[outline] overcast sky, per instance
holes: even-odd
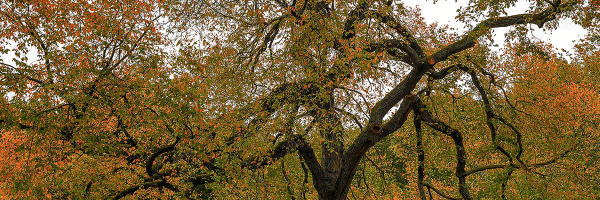
[[[461,6],[466,6],[469,0],[458,0],[458,4],[453,0],[447,1],[441,0],[434,4],[432,0],[404,0],[405,5],[413,7],[417,5],[421,8],[423,16],[426,22],[430,23],[437,22],[440,24],[447,24],[459,30],[463,30],[463,24],[455,21],[456,11]],[[586,34],[586,30],[570,21],[563,20],[559,22],[560,26],[559,29],[552,32],[545,32],[535,26],[532,26],[537,30],[532,34],[541,40],[549,42],[559,49],[563,48],[573,54],[574,39],[576,41],[582,38]],[[508,11],[508,15],[515,14],[522,14],[529,6],[528,1],[522,1],[513,8]],[[499,28],[494,31],[496,35],[494,39],[497,44],[501,47],[503,46],[504,38],[504,34],[511,28]],[[13,64],[12,60],[13,56],[4,54],[0,56],[4,62]],[[36,61],[35,52],[27,55],[30,57],[29,63]]]
[[[404,0],[405,5],[413,7],[418,5],[426,22],[430,23],[437,22],[440,24],[447,24],[459,30],[463,30],[463,24],[455,20],[456,10],[467,5],[468,0],[459,0],[456,4],[454,0],[440,0],[434,5],[432,0]],[[576,41],[583,38],[587,32],[585,29],[569,20],[561,20],[559,23],[559,28],[551,33],[549,31],[545,32],[537,27],[537,25],[533,25],[534,29],[533,36],[543,41],[552,43],[554,47],[559,49],[563,48],[573,54],[574,39]],[[520,1],[517,5],[507,11],[508,15],[521,14],[529,8],[529,1]],[[504,40],[504,34],[511,28],[498,28],[494,31],[495,35],[494,42],[500,46],[503,46]]]

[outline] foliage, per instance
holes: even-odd
[[[598,85],[598,29],[600,1],[532,1],[528,12],[506,17],[505,12],[515,1],[472,1],[457,13],[457,19],[467,24],[468,32],[456,33],[447,26],[425,23],[420,15],[421,9],[408,7],[397,1],[362,0],[356,1],[264,0],[242,1],[210,0],[206,1],[146,0],[110,1],[51,0],[47,1],[4,1],[0,3],[0,53],[15,55],[14,59],[0,63],[0,160],[0,195],[16,199],[104,199],[217,199],[272,198],[293,199],[400,198],[499,199],[598,198],[600,135],[600,89]],[[548,45],[527,36],[533,25],[549,29],[556,28],[559,19],[572,19],[590,31],[569,62]],[[506,46],[500,51],[490,50],[493,28],[512,27]]]

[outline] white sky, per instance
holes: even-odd
[[[405,5],[413,7],[417,5],[421,8],[421,12],[426,22],[430,23],[437,22],[441,25],[444,24],[448,24],[449,26],[459,30],[463,30],[463,24],[454,19],[457,14],[456,10],[461,6],[465,7],[468,3],[468,0],[459,0],[456,4],[454,0],[440,0],[434,4],[432,0],[404,0]],[[537,25],[531,25],[536,30],[531,34],[540,40],[552,43],[554,47],[560,49],[562,48],[571,53],[574,53],[574,41],[577,41],[583,38],[587,32],[585,29],[569,20],[560,20],[558,29],[551,32],[547,31],[545,32],[537,27]],[[507,11],[508,15],[521,14],[529,8],[529,2],[523,0]],[[505,39],[504,35],[511,27],[494,29],[495,36],[494,39],[495,44],[497,44],[502,47]]]
[[[463,30],[463,24],[455,20],[456,10],[460,8],[460,6],[466,6],[469,0],[458,0],[458,4],[453,0],[440,0],[434,5],[432,0],[403,0],[405,5],[413,7],[417,5],[421,8],[423,16],[426,22],[430,23],[437,22],[441,25],[443,24],[447,24],[456,29]],[[587,31],[580,26],[573,23],[572,21],[563,20],[559,22],[559,28],[551,33],[548,30],[546,33],[533,24],[535,30],[532,35],[543,41],[550,42],[559,50],[562,48],[573,54],[574,41],[576,41],[583,38]],[[504,41],[504,34],[511,28],[499,28],[494,30],[495,36],[494,41],[502,48]],[[529,5],[528,1],[521,1],[517,5],[508,11],[509,15],[522,13],[527,9]],[[2,62],[13,64],[12,59],[14,55],[9,53],[0,55]],[[36,61],[37,52],[32,52],[27,56],[30,58],[28,62],[30,64]]]

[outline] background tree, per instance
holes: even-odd
[[[399,196],[431,198],[435,195],[453,199],[510,198],[540,195],[574,197],[564,189],[575,189],[582,198],[598,195],[598,189],[591,186],[599,177],[582,175],[594,173],[598,147],[598,91],[592,78],[595,55],[581,53],[581,64],[570,63],[526,35],[532,25],[554,29],[558,19],[571,18],[588,29],[597,29],[598,1],[531,1],[531,8],[524,14],[504,16],[504,11],[516,1],[471,1],[456,17],[467,24],[468,31],[460,34],[449,32],[449,27],[423,23],[419,9],[406,7],[401,2],[368,0],[352,1],[276,1],[127,1],[123,2],[95,1],[2,2],[2,52],[13,51],[17,56],[14,64],[3,62],[1,78],[3,142],[16,157],[6,158],[13,163],[27,163],[23,173],[8,177],[6,170],[14,164],[6,164],[3,169],[9,194],[55,198],[64,197],[144,197],[197,198],[275,195],[291,198],[345,199],[350,197]],[[491,30],[501,27],[514,27],[509,36],[511,41],[502,54],[489,50]],[[26,55],[31,51],[38,51],[38,59],[30,63]],[[28,177],[42,177],[28,185],[21,184]],[[19,151],[34,155],[23,160]],[[15,43],[17,48],[9,49],[9,42]]]

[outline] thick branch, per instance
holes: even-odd
[[[134,186],[131,187],[123,191],[122,191],[113,198],[113,200],[117,200],[122,198],[126,196],[134,193],[138,190],[143,188],[160,187],[164,187],[176,192],[180,191],[179,190],[169,183],[165,182],[164,180],[160,180],[160,181],[149,182]]]
[[[451,44],[439,50],[430,56],[431,60],[435,63],[446,60],[449,56],[469,48],[475,45],[478,38],[487,33],[489,29],[502,27],[506,27],[519,24],[535,24],[541,27],[547,22],[553,20],[559,14],[573,7],[573,5],[578,3],[580,1],[571,1],[558,6],[548,8],[540,13],[534,14],[522,14],[503,17],[490,18],[480,23],[473,29],[465,34],[462,39]]]
[[[390,120],[384,125],[383,126],[381,132],[376,138],[376,142],[391,134],[400,128],[404,123],[407,119],[408,116],[410,112],[413,108],[413,106],[418,100],[419,102],[419,97],[411,94],[406,96],[400,105],[398,109],[394,114]]]
[[[299,154],[305,162],[308,167],[308,168],[312,175],[313,183],[314,186],[317,191],[321,191],[326,190],[324,182],[318,180],[321,180],[325,178],[323,170],[316,156],[312,147],[307,142],[302,139],[297,149]]]
[[[357,21],[359,21],[365,19],[364,11],[368,8],[368,0],[360,0],[356,8],[350,12],[345,23],[344,24],[344,29],[342,33],[342,38],[346,40],[353,38],[356,34],[356,29]]]
[[[395,30],[398,34],[402,36],[403,38],[404,43],[408,43],[410,45],[408,45],[410,49],[415,54],[409,53],[412,56],[414,60],[418,60],[420,58],[425,57],[425,55],[422,50],[422,49],[415,38],[406,27],[399,23],[392,17],[384,13],[377,11],[371,11],[367,14],[370,14],[376,17],[380,20],[380,22]]]
[[[287,17],[288,17],[288,15],[284,15],[269,21],[269,23],[265,25],[267,25],[272,24],[271,28],[270,28],[265,36],[262,44],[257,48],[255,52],[254,59],[253,58],[255,65],[258,61],[260,56],[266,49],[270,47],[279,33],[280,25],[280,21]]]
[[[415,128],[417,135],[417,140],[416,145],[418,161],[417,172],[417,184],[420,196],[422,200],[426,200],[425,192],[423,186],[424,186],[423,182],[424,178],[424,167],[425,155],[424,151],[422,134],[421,125],[421,120],[418,114],[415,114],[419,112],[417,110],[414,115],[414,120],[413,118]]]
[[[293,152],[304,142],[300,135],[292,135],[288,139],[278,143],[275,147],[271,154],[265,157],[271,158],[269,159],[264,159],[264,157],[254,159],[243,164],[242,163],[242,168],[255,169],[271,164],[272,163],[268,161],[272,161],[280,159]]]
[[[388,113],[390,109],[411,92],[422,77],[427,69],[421,68],[414,68],[405,78],[402,82],[397,85],[381,100],[375,104],[371,111],[369,118],[369,125],[380,124],[382,120],[386,113]]]
[[[388,39],[381,42],[369,44],[365,49],[365,51],[370,52],[386,51],[387,54],[395,58],[408,64],[413,66],[417,63],[421,63],[421,60],[417,53],[408,45],[403,41],[395,39]],[[400,51],[402,52],[398,52],[398,48]]]
[[[174,144],[169,145],[161,148],[159,150],[152,154],[146,163],[146,170],[149,176],[151,177],[154,175],[155,171],[152,169],[153,165],[154,162],[157,157],[164,153],[175,150],[175,145],[179,142],[179,138],[177,138]]]
[[[347,193],[352,179],[360,162],[361,159],[370,148],[375,144],[386,136],[394,132],[403,125],[412,109],[412,105],[419,99],[415,96],[412,95],[405,97],[397,112],[393,116],[388,123],[386,123],[383,127],[379,124],[370,123],[354,141],[344,154],[342,162],[342,169],[336,184],[336,188],[339,195]]]
[[[0,124],[8,124],[12,125],[13,124],[17,124],[20,129],[29,129],[34,127],[32,126],[19,123],[11,123],[5,120],[0,119]]]
[[[430,66],[423,67],[415,67],[405,78],[401,83],[396,86],[381,100],[375,104],[371,111],[368,123],[361,133],[352,143],[343,156],[342,163],[342,169],[335,186],[336,196],[341,197],[345,197],[350,187],[351,180],[355,173],[358,165],[365,152],[377,142],[402,126],[408,115],[411,109],[409,108],[412,102],[411,98],[406,98],[415,87]],[[382,128],[382,120],[386,113],[395,105],[404,98],[405,100],[401,105],[399,111],[392,117],[391,121]]]
[[[442,69],[438,71],[431,70],[427,73],[430,78],[437,80],[445,78],[448,75],[462,68],[464,66],[461,64],[456,64]]]
[[[92,184],[93,183],[92,180],[89,180],[89,181],[86,186],[85,191],[84,191],[86,195],[88,195],[90,191]]]

